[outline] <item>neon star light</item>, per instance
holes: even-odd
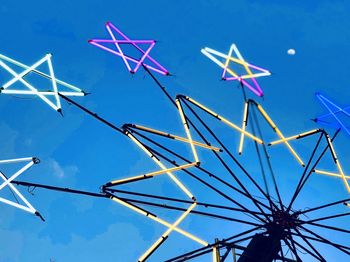
[[[106,22],[106,28],[111,38],[112,39],[93,39],[88,41],[89,43],[113,54],[121,57],[126,67],[131,74],[136,73],[138,69],[142,66],[147,67],[147,68],[163,75],[169,75],[169,71],[163,67],[163,66],[150,56],[150,53],[156,42],[155,40],[132,40],[129,38],[110,22]],[[124,53],[122,49],[122,45],[130,45],[136,48],[140,52],[141,56],[140,58],[135,58],[131,56]],[[139,45],[149,45],[145,50]],[[117,49],[113,49],[107,45],[112,45]]]
[[[314,121],[321,124],[328,125],[338,128],[341,128],[347,134],[350,136],[350,129],[338,116],[342,115],[349,118],[350,120],[350,106],[343,108],[333,102],[320,93],[316,93],[315,95],[316,97],[321,103],[329,112],[329,113],[321,115],[314,119]],[[324,119],[330,118],[334,121],[329,122]]]
[[[17,189],[11,182],[18,177],[32,166],[35,164],[39,163],[39,159],[32,157],[29,157],[25,158],[21,158],[4,160],[0,160],[0,165],[20,163],[24,164],[20,169],[10,176],[9,177],[2,172],[0,170],[0,176],[3,181],[1,185],[0,186],[0,191],[4,189],[7,186],[18,198],[22,200],[23,204],[18,203],[7,199],[2,197],[0,197],[0,202],[1,202],[14,207],[38,216],[42,218],[40,214]]]
[[[68,96],[84,96],[85,92],[78,88],[72,85],[62,81],[56,78],[54,72],[51,59],[52,55],[48,54],[38,61],[31,66],[28,66],[22,63],[8,57],[4,55],[0,54],[0,66],[12,75],[12,79],[2,85],[0,89],[0,93],[4,94],[15,95],[36,95],[52,108],[57,111],[61,113],[61,104],[60,100],[59,93]],[[50,80],[52,87],[52,91],[41,91],[28,82],[24,77],[32,73],[33,73]],[[11,64],[22,68],[26,70],[18,74],[5,62],[11,63]],[[37,68],[45,63],[47,63],[49,70],[49,75],[37,69]],[[24,86],[25,86],[27,90],[17,89],[12,86],[19,82]],[[58,85],[61,85],[67,88],[70,91],[62,91],[62,92],[58,90]],[[55,102],[51,101],[48,97],[53,97]]]
[[[211,150],[217,151],[221,151],[219,148],[207,145],[193,140],[186,117],[180,99],[176,98],[175,103],[178,111],[186,134],[186,138],[170,134],[150,128],[138,125],[127,124],[123,126],[124,132],[147,156],[151,158],[160,169],[160,170],[137,176],[115,180],[108,183],[104,186],[104,190],[108,190],[108,188],[119,185],[153,178],[160,175],[167,175],[174,183],[189,199],[191,204],[181,215],[176,221],[172,224],[160,218],[155,215],[140,208],[112,194],[111,194],[110,198],[114,201],[146,217],[167,227],[168,229],[145,252],[138,260],[139,262],[144,261],[158,248],[160,247],[169,236],[172,231],[176,231],[186,237],[204,246],[208,246],[207,242],[178,227],[178,226],[190,213],[197,206],[197,200],[191,192],[180,180],[173,172],[183,170],[201,165],[196,148],[196,147],[200,147]],[[190,163],[168,168],[170,167],[165,166],[161,160],[154,154],[152,150],[143,144],[133,133],[136,132],[132,129],[136,129],[144,131],[157,135],[162,136],[189,144],[192,154],[194,160]]]
[[[245,61],[235,44],[232,44],[229,51],[227,55],[210,48],[206,47],[201,50],[201,52],[220,67],[223,69],[222,76],[223,80],[231,81],[238,80],[242,85],[246,87],[259,97],[263,96],[263,92],[261,88],[255,78],[272,75],[269,71],[260,67],[253,65]],[[230,65],[230,61],[243,67],[247,74],[242,74],[240,75],[229,67]],[[225,59],[225,62],[222,62],[218,57]],[[233,52],[234,52],[237,58],[232,56]],[[250,84],[247,80],[251,80]],[[256,73],[251,72],[254,70]]]

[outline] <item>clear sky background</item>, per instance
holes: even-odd
[[[133,76],[127,72],[121,59],[88,44],[87,39],[108,37],[104,22],[111,21],[132,39],[155,39],[159,42],[150,54],[175,75],[171,77],[158,76],[172,95],[180,93],[193,97],[236,122],[241,122],[242,104],[241,93],[236,84],[220,82],[221,70],[200,53],[200,49],[207,46],[226,53],[232,43],[236,43],[242,54],[250,63],[269,69],[273,76],[259,80],[265,94],[264,99],[257,98],[287,136],[317,127],[310,119],[325,111],[313,95],[317,90],[322,92],[341,105],[350,105],[348,74],[350,51],[349,1],[293,1],[293,4],[279,1],[124,1],[5,1],[0,2],[0,53],[27,64],[32,64],[49,52],[53,54],[53,63],[56,77],[73,84],[93,94],[75,100],[120,126],[124,123],[138,123],[184,135],[177,113],[142,69]],[[26,99],[0,95],[0,145],[1,159],[31,156],[38,156],[42,162],[22,175],[21,180],[99,192],[99,187],[110,180],[144,173],[157,167],[128,140],[63,101],[64,118],[37,98]],[[27,193],[28,198],[46,219],[46,223],[19,210],[1,204],[0,229],[0,262],[31,261],[135,261],[165,229],[111,201],[36,189],[33,196]],[[312,179],[305,194],[297,204],[301,208],[347,197],[346,190],[339,180],[319,176]],[[240,225],[198,218],[189,218],[181,225],[210,242],[216,237],[222,238],[243,229]],[[150,261],[158,261],[198,246],[174,234]],[[298,172],[290,171],[290,156],[286,154],[277,161],[278,177],[282,189],[287,196]],[[346,172],[350,173],[349,137],[342,132],[334,143]],[[148,190],[166,196],[169,189],[166,180],[153,184]],[[331,261],[345,259],[339,252],[320,246]],[[232,148],[237,148],[238,133],[233,133]],[[306,155],[312,143],[298,147]],[[9,76],[0,72],[1,83],[9,81]],[[289,48],[296,49],[296,56],[286,55]],[[232,130],[218,128],[227,138]],[[207,194],[203,188],[194,188],[198,195]],[[335,236],[339,242],[350,243],[341,235]],[[245,163],[254,170],[255,165],[246,158]],[[337,221],[338,226],[347,224],[344,218]],[[179,214],[171,213],[169,219],[174,219]],[[325,168],[334,168],[325,162]],[[202,158],[208,153],[200,151]],[[327,129],[331,134],[335,130]],[[26,193],[26,188],[19,189]]]

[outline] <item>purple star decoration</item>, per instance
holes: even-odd
[[[152,49],[155,45],[156,41],[154,40],[132,40],[124,34],[115,26],[110,22],[106,22],[106,28],[111,38],[112,39],[93,39],[88,41],[89,43],[109,52],[122,58],[127,68],[130,73],[136,73],[140,66],[144,65],[147,69],[152,70],[163,75],[169,75],[169,71],[166,69],[155,60],[149,54]],[[141,56],[140,58],[135,58],[131,56],[124,53],[122,49],[122,45],[131,45],[137,49],[140,52]],[[146,49],[141,48],[140,45],[149,45]],[[116,50],[109,47],[112,43]]]

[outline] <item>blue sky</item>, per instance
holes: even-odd
[[[350,66],[349,57],[350,22],[348,16],[350,5],[347,1],[295,1],[291,4],[278,1],[155,1],[64,1],[4,1],[0,3],[1,40],[0,53],[31,65],[49,52],[53,54],[53,63],[56,76],[93,94],[75,100],[120,126],[124,123],[137,123],[179,134],[184,134],[177,113],[142,69],[135,76],[128,73],[120,59],[88,44],[87,40],[93,38],[106,38],[105,21],[111,21],[132,39],[154,39],[158,41],[151,54],[175,76],[169,77],[157,76],[173,95],[180,93],[193,97],[236,122],[241,122],[242,104],[241,93],[236,84],[220,82],[221,70],[199,52],[205,45],[225,53],[234,41],[247,61],[269,69],[273,76],[259,80],[265,94],[264,100],[257,98],[287,136],[317,127],[310,119],[325,111],[313,95],[317,90],[322,92],[341,105],[350,104],[347,70]],[[0,148],[2,159],[36,155],[42,161],[19,178],[28,181],[99,192],[99,186],[112,179],[141,174],[155,168],[152,162],[127,139],[64,102],[62,117],[37,98],[27,99],[0,95],[1,127]],[[110,201],[36,189],[33,196],[26,194],[31,202],[45,216],[46,222],[13,208],[1,204],[0,233],[0,262],[29,261],[98,261],[134,261],[165,229]],[[302,208],[348,196],[340,181],[330,178],[318,177],[311,179],[306,193],[297,204]],[[217,233],[219,238],[226,237],[225,233],[241,230],[241,225],[192,217],[184,221],[183,226],[211,242]],[[198,246],[174,234],[150,261],[157,261]],[[288,195],[291,183],[296,181],[289,168],[294,168],[287,154],[275,162],[281,188]],[[334,143],[346,171],[350,172],[349,136],[342,132]],[[175,193],[166,179],[160,179],[145,190],[162,194]],[[239,135],[217,125],[217,130],[236,148]],[[341,254],[325,247],[324,252],[330,260],[341,259]],[[296,147],[305,154],[310,150],[311,143]],[[241,160],[254,170],[254,165],[247,156]],[[296,56],[288,56],[286,52],[290,47],[296,50]],[[200,195],[206,195],[205,189],[199,187],[194,190]],[[9,81],[8,76],[1,71],[1,82]],[[170,220],[176,217],[175,213],[164,213]],[[200,151],[200,156],[205,158],[208,153]],[[346,219],[338,220],[339,225],[344,224]],[[217,227],[223,228],[218,234]],[[194,183],[184,178],[188,184]],[[335,236],[339,241],[343,236]]]

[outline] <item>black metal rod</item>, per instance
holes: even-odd
[[[208,245],[208,246],[197,249],[191,251],[181,255],[165,261],[167,262],[182,261],[177,259],[186,258],[196,253],[199,253],[205,251],[209,249],[209,253],[210,252],[213,246],[220,245],[225,245],[227,242],[228,241],[250,233],[255,231],[261,228],[263,226],[258,226],[260,227],[255,227],[251,229],[240,233],[236,235],[230,237],[226,239],[223,239],[219,241]]]
[[[317,250],[310,242],[311,241],[307,241],[309,240],[305,238],[297,228],[294,228],[294,229],[297,233],[299,237],[301,237],[306,244],[312,249],[322,262],[323,261],[327,261],[324,258]]]
[[[322,132],[310,156],[307,164],[304,169],[303,173],[299,181],[295,191],[293,195],[289,205],[287,209],[287,213],[290,210],[295,200],[300,192],[302,188],[305,183],[302,183],[305,181],[306,183],[306,181],[312,172],[312,171],[317,164],[318,162],[317,160],[316,164],[311,169],[307,176],[307,171],[313,159],[320,144],[321,140],[323,136],[323,134]],[[322,158],[323,154],[321,154],[319,158],[319,160]],[[324,149],[324,153],[327,150],[328,146]]]
[[[314,219],[303,222],[307,224],[308,223],[310,223],[320,221],[336,218],[345,216],[349,216],[350,214],[350,212],[346,212],[348,213],[343,213],[335,215],[328,216]]]
[[[124,201],[126,201],[130,203],[137,203],[141,205],[145,205],[152,206],[160,208],[173,210],[182,211],[188,211],[186,210],[188,209],[175,206],[165,204],[161,204],[152,202],[134,199],[119,197],[118,198]],[[226,220],[228,221],[241,223],[254,226],[259,226],[259,224],[243,220],[225,216],[215,214],[206,212],[191,210],[191,212],[190,213],[209,217],[219,219]],[[110,193],[110,194],[115,196],[115,195]]]
[[[158,143],[152,139],[140,133],[132,128],[128,127],[127,128],[130,132],[134,133],[153,144],[157,146],[175,156],[188,163],[192,163],[193,162],[189,160],[180,155],[173,151]],[[208,175],[211,178],[215,179],[226,186],[245,196],[246,197],[251,198],[246,193],[236,187],[232,185],[228,182],[211,172],[210,172],[199,165],[193,167],[202,171]],[[269,209],[269,207],[260,201],[256,199],[257,202],[264,207],[268,209]]]
[[[277,194],[281,209],[284,210],[284,205],[279,191],[276,179],[272,166],[270,159],[265,143],[262,145],[263,149],[270,173],[272,177],[273,182],[276,193]],[[257,118],[255,109],[253,109],[253,116],[256,123],[259,135],[259,137],[263,140],[264,140],[263,137],[258,120]],[[257,143],[258,142],[254,141],[256,145],[257,147]],[[256,106],[257,106],[255,102],[254,104]],[[263,179],[266,180],[266,177]],[[264,176],[266,176],[264,172]]]
[[[11,183],[22,186],[32,187],[48,189],[49,190],[59,191],[69,193],[84,195],[95,197],[109,198],[108,197],[108,196],[104,194],[91,192],[67,188],[52,186],[41,184],[27,182],[14,180],[15,181],[11,181]]]
[[[104,190],[108,192],[126,194],[145,197],[158,199],[167,200],[175,202],[192,204],[194,202],[192,201],[175,198],[166,197],[157,195],[152,195],[143,193],[121,190],[109,188],[105,188]],[[262,213],[255,211],[248,211],[244,209],[237,208],[226,206],[213,204],[201,202],[197,202],[195,203],[199,206],[203,206],[207,208],[211,207],[212,208],[224,209],[234,211],[245,213],[249,213],[248,212],[252,214],[263,215]]]
[[[275,206],[276,210],[277,209],[276,205],[273,202],[260,186],[258,184],[247,171],[233,155],[221,141],[209,127],[201,118],[188,104],[185,100],[181,98],[181,101],[183,101],[187,107],[192,113],[201,123],[220,145],[222,148],[242,171],[257,188],[271,204]],[[239,185],[245,193],[252,197],[250,198],[253,202],[261,212],[263,212],[261,208],[255,200],[247,189],[234,173],[225,162],[218,154],[217,152],[213,151],[213,152],[217,158],[229,173]]]
[[[164,93],[172,103],[176,108],[177,106],[175,102],[170,95],[166,90],[166,89],[148,69],[143,64],[143,66],[146,71],[160,88],[161,88]],[[188,121],[196,130],[198,134],[203,138],[201,139],[205,139],[195,126],[191,121]],[[264,212],[261,208],[256,202],[254,198],[251,198],[252,200],[261,212],[264,213]],[[217,152],[216,152],[212,150],[212,151],[217,157],[221,159]],[[234,158],[232,154],[226,149],[226,151]],[[239,166],[243,168],[243,166],[241,166],[237,160],[236,160],[239,165]],[[251,194],[249,192],[245,192],[249,195]],[[185,116],[187,120],[190,120],[186,117],[188,116]],[[240,183],[238,179],[237,181],[239,183]],[[206,140],[205,140],[207,144],[208,144]],[[247,191],[243,189],[245,188],[242,189],[245,191]],[[268,217],[265,218],[269,219]],[[243,186],[242,184],[241,186]]]
[[[290,250],[295,256],[297,260],[297,262],[301,262],[302,261],[299,256],[297,252],[297,250],[293,241],[292,240],[294,239],[290,238],[291,244],[289,242],[287,238],[284,238],[283,240],[286,244]]]
[[[316,241],[324,244],[327,244],[327,242],[326,242],[321,239],[310,236],[304,235],[304,237],[310,240]],[[345,249],[350,250],[350,247],[345,246],[340,244],[336,244],[337,246],[342,248]],[[292,232],[291,234],[295,236],[299,236],[297,234]]]
[[[312,256],[319,261],[322,261],[319,257],[315,255],[312,251],[308,249],[304,246],[300,244],[295,240],[294,239],[293,243],[300,248]]]
[[[300,214],[304,214],[315,211],[325,208],[340,204],[342,204],[346,202],[350,201],[350,198],[345,198],[347,199],[340,200],[326,204],[312,208],[302,211],[300,211]]]
[[[231,201],[233,203],[240,207],[249,211],[245,206],[241,204],[237,201],[230,197],[226,194],[216,188],[197,176],[193,173],[187,170],[188,169],[183,169],[183,171],[203,184],[219,194],[220,195]],[[169,163],[170,163],[176,166],[181,166],[179,165],[165,156],[159,152],[143,144],[149,150],[154,154],[157,155]],[[261,222],[265,222],[263,219],[255,214],[252,215],[261,221]],[[267,214],[264,214],[265,217],[267,217]]]
[[[350,234],[350,230],[348,230],[332,226],[325,225],[313,222],[307,221],[302,221],[304,225],[305,224],[319,227],[325,228],[336,231]]]
[[[300,192],[302,188],[305,184],[306,182],[313,172],[313,171],[318,164],[320,162],[328,148],[331,148],[329,143],[328,139],[326,139],[327,143],[327,145],[316,161],[313,166],[310,170],[307,177],[306,177],[298,190],[297,194],[294,196],[289,206],[288,210],[291,210],[289,209],[293,203]],[[333,141],[336,137],[340,131],[340,129],[338,129],[335,133],[331,139],[331,142],[333,142]],[[321,130],[322,134],[327,138],[328,134],[323,130]],[[332,151],[331,152],[333,155]],[[306,171],[306,168],[305,169]]]
[[[124,135],[125,135],[121,129],[116,126],[112,123],[101,117],[96,113],[93,112],[77,103],[71,99],[64,95],[60,93],[58,93],[60,97],[64,98],[63,99],[77,107],[83,111],[96,119],[106,125]]]
[[[347,254],[350,255],[350,252],[341,247],[337,244],[330,241],[326,239],[314,232],[310,230],[303,226],[300,226],[300,228],[301,228],[305,231],[306,231],[316,237],[324,241],[324,243],[330,245]]]

